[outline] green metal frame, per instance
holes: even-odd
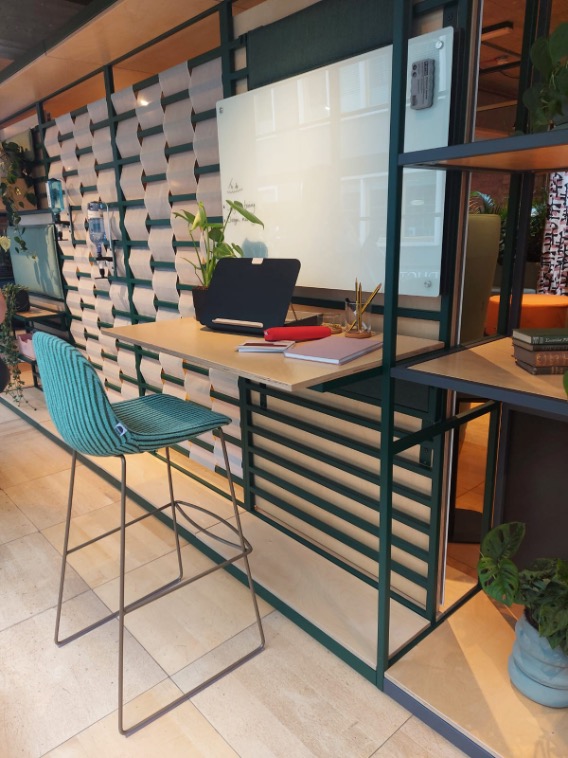
[[[377,472],[372,474],[354,466],[348,467],[337,457],[328,461],[381,486],[380,502],[370,502],[345,486],[344,495],[356,497],[376,520],[368,522],[288,484],[284,478],[263,470],[263,462],[272,461],[298,474],[314,475],[262,448],[262,440],[287,444],[289,439],[259,428],[257,420],[269,411],[271,399],[276,398],[331,414],[337,413],[322,403],[292,396],[282,397],[276,392],[240,379],[238,401],[216,393],[221,400],[241,405],[242,438],[231,442],[242,445],[245,506],[259,517],[378,590],[377,669],[370,667],[271,593],[259,588],[259,593],[382,689],[385,671],[394,659],[389,659],[389,605],[394,598],[428,620],[430,630],[437,623],[436,577],[439,555],[440,505],[443,484],[444,434],[453,424],[444,420],[446,392],[431,388],[425,409],[397,407],[392,371],[396,364],[395,347],[398,318],[405,317],[438,322],[440,339],[449,345],[453,307],[450,295],[454,273],[450,253],[457,228],[453,213],[447,213],[444,232],[446,270],[439,311],[399,306],[398,291],[401,199],[403,170],[398,157],[403,151],[406,51],[412,20],[442,8],[446,22],[467,31],[471,0],[423,0],[415,4],[410,0],[394,1],[393,62],[387,228],[387,257],[383,306],[372,309],[384,316],[383,370],[371,373],[367,376],[380,387],[380,399],[353,394],[358,400],[382,407],[380,449],[362,445],[360,450],[377,458]],[[108,118],[93,125],[93,129],[110,128],[114,158],[98,169],[114,171],[117,201],[109,206],[118,212],[126,275],[113,279],[127,286],[129,307],[123,314],[135,323],[153,320],[136,312],[132,295],[136,286],[151,286],[151,281],[135,278],[129,261],[132,247],[143,247],[145,243],[129,239],[124,221],[126,209],[141,204],[142,200],[126,201],[120,186],[120,168],[138,159],[119,157],[115,137],[119,122],[132,116],[133,112],[114,115],[111,96],[114,91],[113,66],[142,50],[138,48],[50,96],[100,74],[103,78]],[[377,563],[378,579],[354,568],[339,557],[255,510],[255,496],[268,494],[262,484],[269,480],[283,492],[275,504]],[[231,0],[223,0],[220,4],[150,42],[150,46],[211,15],[218,14],[220,46],[188,62],[191,66],[221,57],[224,96],[234,94],[237,82],[247,77],[248,68],[236,70],[234,51],[245,44],[247,39],[233,40]],[[302,514],[286,500],[285,492],[304,498],[322,513],[336,515],[380,541],[378,551],[328,525],[324,517]],[[135,375],[122,378],[137,385],[141,394],[158,389],[145,382],[140,368],[142,359],[158,356],[141,348],[119,344],[119,348],[135,354]],[[423,607],[392,590],[392,574],[399,573],[424,590],[426,600]],[[429,478],[430,496],[397,483],[393,474],[396,465]],[[398,493],[429,509],[428,522],[403,513],[392,501]],[[428,536],[428,549],[418,548],[393,533],[393,525],[398,522]],[[395,425],[395,410],[422,419],[423,431],[410,435]],[[392,546],[407,552],[425,565],[424,575],[392,559]],[[323,391],[350,395],[350,380],[317,388]],[[410,445],[420,445],[419,463],[408,462],[399,454]],[[40,138],[54,122],[44,119],[43,104],[48,97],[37,105]],[[367,418],[347,414],[345,420],[375,429]],[[452,203],[462,180],[455,179],[447,193],[447,204]],[[463,125],[458,117],[452,125],[452,140],[459,141]],[[339,308],[343,304],[302,298],[296,301]],[[220,166],[196,166],[196,174],[218,172]],[[196,196],[191,193],[170,198],[175,202],[194,201]],[[344,436],[325,434],[340,446],[348,443]],[[170,154],[192,149],[191,143],[166,150]],[[164,104],[172,103],[187,95],[180,93],[164,98]],[[151,76],[134,87],[139,90],[158,80]],[[141,137],[159,133],[160,127],[139,131]],[[215,118],[215,110],[197,115],[196,120]],[[163,181],[164,175],[145,176],[145,182]],[[303,430],[322,435],[322,431],[305,423]],[[283,417],[279,420],[301,429],[301,423]],[[171,263],[158,263],[155,269],[172,270]],[[327,487],[332,483],[323,475],[315,479]],[[152,226],[166,225],[166,219],[153,219]],[[176,307],[171,303],[158,301],[159,308]],[[192,247],[190,242],[178,242],[176,248]],[[325,460],[324,455],[309,451],[314,459]],[[44,155],[45,176],[49,169],[49,159]],[[295,443],[297,452],[309,453]],[[459,61],[465,45],[461,39]],[[495,424],[492,415],[491,427],[495,435]],[[186,369],[203,372],[187,364]],[[105,360],[117,359],[103,353]],[[179,290],[192,288],[180,284]],[[72,113],[83,113],[84,107]]]

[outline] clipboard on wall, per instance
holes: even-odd
[[[300,268],[300,261],[295,259],[259,258],[223,258],[218,263],[207,296],[207,301],[201,321],[203,325],[215,330],[251,334],[262,334],[266,328],[284,325],[286,317]]]

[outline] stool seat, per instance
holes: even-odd
[[[520,324],[520,328],[563,328],[567,325],[568,311],[568,296],[548,294],[536,294],[526,293],[522,295]],[[500,295],[493,295],[489,299],[486,318],[485,333],[490,336],[497,334],[498,315]]]
[[[47,406],[55,426],[72,451],[71,468],[55,629],[55,643],[61,646],[73,641],[113,619],[118,619],[118,730],[127,736],[163,715],[250,659],[264,648],[264,634],[248,558],[252,548],[244,536],[222,428],[231,422],[231,418],[198,405],[167,395],[152,395],[111,404],[94,368],[77,348],[50,334],[36,331],[33,343]],[[124,727],[124,648],[126,615],[170,593],[241,560],[250,593],[260,641],[257,647],[234,660],[191,689],[128,727]],[[63,638],[60,633],[68,555],[120,531],[119,600],[117,610]],[[176,500],[174,494],[169,446],[204,433],[213,432],[220,440],[233,509],[233,518],[231,522],[197,504]],[[97,456],[117,456],[121,461],[120,526],[69,548],[77,457],[80,453]],[[125,599],[126,557],[126,529],[151,516],[160,516],[166,510],[170,511],[179,573],[165,584],[126,605]],[[163,447],[165,452],[169,502],[130,521],[126,521],[126,455],[144,452],[155,452]],[[233,552],[199,573],[185,578],[178,529],[178,517],[187,522],[192,528],[231,548]],[[201,525],[190,516],[195,512],[209,514],[214,525],[223,524],[233,536],[228,539]]]
[[[205,408],[169,395],[150,395],[140,398],[128,400],[112,404],[112,409],[118,418],[128,429],[131,441],[136,447],[138,452],[149,451],[168,446],[231,423],[231,418]]]

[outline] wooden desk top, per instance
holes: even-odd
[[[136,325],[102,329],[103,333],[116,338],[123,342],[140,346],[155,352],[163,352],[180,357],[197,366],[229,372],[278,389],[291,392],[317,385],[382,366],[382,350],[378,350],[342,365],[287,358],[281,353],[264,354],[236,352],[236,346],[245,341],[259,338],[251,336],[216,332],[203,327],[192,317]],[[439,349],[443,343],[416,337],[399,336],[397,340],[397,358],[404,358]],[[338,334],[337,339],[346,339]]]

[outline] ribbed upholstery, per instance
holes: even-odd
[[[108,456],[157,450],[230,423],[230,418],[169,395],[153,395],[111,404],[94,369],[77,348],[58,338],[44,332],[35,332],[33,342],[48,410],[62,438],[76,451],[87,455]]]

